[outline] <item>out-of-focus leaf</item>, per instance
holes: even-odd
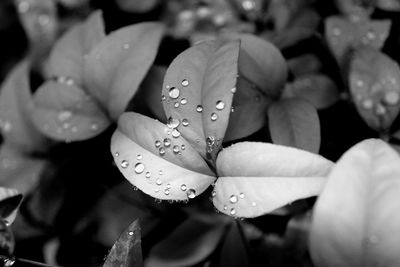
[[[9,261],[8,256],[9,258],[12,254],[14,250],[15,246],[15,239],[10,227],[8,225],[4,220],[0,219],[0,263],[3,263],[10,262],[15,263],[11,260]],[[13,266],[11,265],[3,265],[6,266]]]
[[[389,34],[391,26],[391,20],[371,20],[363,21],[359,23],[350,21],[348,19],[335,16],[326,18],[325,23],[325,36],[329,46],[340,66],[345,67],[346,64],[351,52],[361,46],[368,46],[378,50],[382,48]]]
[[[64,34],[57,42],[54,46],[51,52],[48,63],[48,74],[49,78],[58,77],[64,77],[73,81],[75,85],[82,86],[83,84],[83,69],[85,61],[85,56],[100,42],[105,38],[104,23],[103,24],[102,14],[100,11],[96,11],[84,22],[73,27]]]
[[[111,124],[110,120],[101,108],[99,107],[98,102],[81,89],[73,85],[68,85],[52,81],[48,81],[38,89],[34,96],[35,108],[32,114],[34,124],[42,133],[56,140],[69,141],[75,141],[84,140],[96,136],[106,129]]]
[[[203,157],[210,156],[214,159],[221,146],[228,124],[233,96],[236,88],[236,80],[238,72],[239,41],[226,42],[214,41],[205,41],[186,50],[176,57],[169,67],[165,77],[162,93],[164,108],[168,118],[170,117],[181,122],[178,129],[182,134]]]
[[[23,61],[14,68],[5,81],[0,92],[0,125],[1,133],[4,138],[6,143],[14,145],[20,150],[26,152],[30,152],[36,150],[42,150],[46,147],[44,137],[36,130],[31,121],[31,114],[34,107],[30,90],[29,81],[29,62]]]
[[[94,47],[87,57],[84,68],[84,76],[85,84],[90,93],[107,109],[111,117],[116,120],[125,109],[147,73],[153,62],[157,53],[159,45],[164,32],[164,28],[162,24],[150,22],[146,22],[122,28],[110,34],[102,41]]]
[[[394,11],[399,12],[400,10],[400,1],[398,0],[376,0],[376,6],[381,9],[388,11]]]
[[[281,145],[290,146],[316,153],[318,153],[320,145],[320,129],[319,118],[315,108],[309,103],[300,99],[284,99],[273,103],[268,110],[268,119],[271,136],[273,143]]]
[[[319,267],[341,266],[345,267],[380,266],[400,266],[400,259],[397,249],[400,245],[400,237],[396,234],[399,230],[400,218],[398,211],[400,207],[398,199],[400,192],[400,159],[397,153],[381,140],[374,139],[364,141],[356,145],[343,155],[328,177],[328,181],[316,204],[313,217],[309,247],[314,264]]]
[[[16,190],[3,187],[0,187],[0,220],[4,220],[8,224],[12,224],[13,220],[14,221],[17,214],[17,211],[22,200],[22,195]]]
[[[345,15],[350,17],[350,19],[359,20],[364,20],[370,16],[373,11],[375,7],[375,0],[336,0],[336,5],[341,12]]]
[[[319,71],[322,67],[322,62],[313,54],[305,54],[288,60],[288,66],[291,72],[295,77],[299,77],[305,75],[309,75]]]
[[[107,257],[103,267],[111,267],[134,266],[141,267],[143,266],[143,262],[141,246],[141,232],[139,222],[138,220],[135,220],[121,235],[111,249]]]
[[[289,147],[263,143],[244,142],[236,144],[221,151],[217,160],[217,169],[219,177],[215,184],[213,198],[213,202],[217,209],[226,214],[241,217],[255,217],[272,211],[296,200],[313,196],[318,195],[325,183],[325,177],[330,170],[333,163],[316,154]]]
[[[313,75],[306,75],[302,76],[297,79],[292,83],[287,85],[283,94],[283,96],[288,97],[295,97],[303,99],[311,103],[315,108],[320,109],[328,108],[339,100],[340,95],[338,89],[332,80],[328,77],[324,75],[315,74]]]
[[[159,4],[160,0],[117,0],[116,2],[122,10],[134,13],[143,13],[151,11],[151,10]]]
[[[250,266],[249,256],[250,258],[249,252],[247,249],[248,244],[244,244],[248,240],[243,240],[238,224],[240,224],[239,220],[238,222],[233,222],[227,232],[227,234],[222,246],[221,250],[220,259],[220,266],[242,267]]]
[[[167,120],[163,106],[161,102],[161,93],[163,82],[164,77],[166,72],[166,67],[160,66],[153,66],[148,73],[146,77],[143,81],[141,85],[143,93],[140,97],[140,101],[145,102],[156,118],[165,123]]]
[[[163,240],[156,244],[149,254],[148,259],[145,263],[147,267],[178,267],[193,266],[205,260],[217,247],[225,231],[227,222],[228,222],[227,218],[219,215],[212,215],[208,216],[204,215],[195,215],[182,223],[169,235]]]
[[[113,134],[111,142],[111,151],[118,168],[127,180],[147,194],[159,199],[186,200],[192,198],[204,191],[216,178],[205,162],[191,145],[183,136],[173,137],[170,128],[163,124],[147,117],[136,113],[125,113],[120,117],[117,131]]]
[[[383,53],[370,48],[358,49],[351,62],[349,77],[350,90],[358,111],[367,124],[372,128],[379,131],[388,129],[399,113],[400,109],[400,69],[398,64]]]

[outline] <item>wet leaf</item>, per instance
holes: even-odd
[[[400,69],[397,63],[381,52],[368,48],[357,50],[351,62],[349,78],[350,90],[358,111],[366,123],[372,128],[378,131],[388,129],[392,124],[399,113],[400,109]]]
[[[17,214],[17,211],[22,200],[22,195],[16,190],[3,187],[0,187],[0,220],[4,220],[8,225],[12,224]]]
[[[107,257],[103,267],[114,267],[129,266],[142,267],[143,265],[142,253],[141,244],[141,232],[139,222],[138,220],[135,220],[121,235],[111,249]]]
[[[400,223],[398,212],[400,207],[398,199],[400,188],[399,178],[400,174],[400,156],[384,142],[377,139],[363,141],[356,145],[343,155],[328,177],[328,181],[316,204],[314,212],[309,246],[313,262],[317,266],[325,267],[336,266],[399,266],[400,260],[397,249],[400,244],[400,240],[397,234]]]
[[[276,144],[294,147],[316,153],[318,153],[321,140],[319,118],[315,108],[309,103],[300,99],[284,99],[272,104],[268,111],[268,116],[269,128],[272,140]]]
[[[296,200],[313,196],[318,195],[325,183],[325,177],[329,172],[333,164],[328,160],[316,154],[289,147],[282,146],[264,143],[242,142],[234,145],[223,150],[219,155],[217,162],[217,168],[219,177],[215,184],[213,202],[217,209],[226,214],[239,217],[256,217],[265,214]]]
[[[116,120],[125,109],[137,90],[152,64],[158,51],[158,47],[164,32],[164,28],[162,24],[150,22],[146,22],[124,27],[110,34],[102,41],[94,47],[87,57],[84,68],[84,75],[85,83],[89,92],[107,109],[111,117]]]
[[[305,54],[288,60],[288,66],[290,70],[296,78],[305,75],[310,75],[320,71],[322,67],[322,63],[321,61],[316,55],[312,54]]]

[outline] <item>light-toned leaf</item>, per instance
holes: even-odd
[[[349,78],[350,90],[358,111],[366,123],[372,128],[379,131],[388,129],[392,124],[394,120],[398,115],[400,110],[400,69],[398,64],[393,60],[384,54],[371,48],[365,48],[357,50],[351,62]]]
[[[94,47],[87,57],[84,68],[84,74],[85,84],[90,93],[107,109],[111,117],[116,120],[124,111],[127,105],[136,92],[139,86],[152,64],[158,51],[158,47],[164,32],[164,28],[162,24],[153,22],[146,22],[122,28],[110,34],[101,42]]]
[[[167,132],[171,130],[167,126],[161,123],[142,115],[134,113],[126,113],[121,116],[118,128],[112,137],[111,144],[111,151],[118,168],[127,180],[147,194],[159,199],[186,200],[193,197],[202,192],[215,180],[215,177],[204,161],[191,145],[183,136],[175,138]],[[174,146],[178,146],[179,152],[173,152]],[[160,155],[160,148],[164,151]],[[160,141],[159,146],[155,141]],[[184,150],[181,149],[184,144]]]
[[[218,178],[214,187],[215,193],[213,198],[213,202],[217,209],[226,214],[241,217],[256,217],[265,214],[296,200],[313,196],[318,195],[325,183],[325,177],[329,172],[333,164],[329,161],[319,155],[293,148],[265,143],[249,142],[242,142],[234,145],[220,152],[217,162]]]
[[[320,145],[320,129],[319,118],[315,108],[309,103],[300,99],[284,99],[272,104],[268,111],[268,116],[269,128],[272,140],[276,144],[295,147],[312,152],[318,153]]]
[[[36,130],[31,121],[31,114],[34,107],[30,90],[29,79],[29,62],[23,61],[14,68],[5,81],[0,92],[0,125],[1,133],[6,143],[11,144],[17,147],[22,151],[27,152],[42,150],[45,148],[45,137]]]
[[[121,235],[111,249],[107,257],[103,267],[117,267],[128,266],[143,267],[143,262],[141,244],[141,232],[139,222],[138,220],[135,220]]]
[[[364,1],[352,0],[336,0],[336,5],[340,12],[345,15],[349,17],[349,18],[356,17],[355,20],[364,20],[369,17],[374,10],[375,6],[374,5],[376,1],[368,0]]]
[[[398,213],[400,206],[399,198],[400,192],[400,159],[397,153],[381,140],[373,139],[364,141],[356,145],[343,155],[328,177],[328,181],[316,204],[312,222],[309,248],[314,264],[319,267],[342,266],[347,267],[381,266],[383,267],[400,266],[400,258],[397,249],[400,245],[400,239],[398,235],[400,220]]]
[[[162,94],[165,99],[163,103],[167,117],[171,117],[180,121],[187,120],[189,124],[187,127],[181,126],[178,129],[182,134],[204,158],[208,155],[214,158],[220,147],[228,125],[229,118],[233,96],[232,89],[236,87],[236,80],[238,72],[239,41],[228,42],[212,41],[205,41],[186,50],[176,57],[169,67],[165,76]],[[197,111],[197,106],[201,106],[201,110]],[[217,108],[217,103],[220,103],[220,109]],[[206,142],[206,138],[213,139]]]
[[[338,89],[332,80],[328,76],[317,74],[311,75],[305,75],[298,78],[292,83],[286,86],[285,90],[283,94],[286,97],[295,97],[303,99],[311,103],[315,108],[320,109],[328,108],[338,101],[340,97]]]
[[[290,59],[288,59],[288,67],[295,77],[300,77],[304,75],[308,75],[313,74],[320,71],[322,67],[322,62],[316,55],[309,53]]]
[[[17,190],[3,187],[0,187],[0,220],[5,220],[8,224],[12,224],[13,220],[14,221],[17,214],[17,211],[22,200],[22,196]]]
[[[178,267],[193,266],[205,260],[218,246],[226,228],[227,221],[224,217],[217,215],[212,216],[196,215],[186,220],[180,225],[170,234],[163,240],[156,244],[150,252],[145,265],[149,267]]]
[[[376,2],[376,6],[381,9],[388,11],[392,11],[399,12],[400,10],[400,1],[398,0],[378,0],[374,2]]]
[[[68,85],[52,81],[48,81],[38,89],[34,96],[35,108],[33,111],[33,121],[38,129],[44,134],[52,139],[64,141],[78,141],[87,139],[96,136],[105,130],[111,124],[110,120],[104,112],[99,106],[97,101],[91,97],[81,89],[73,85]]]

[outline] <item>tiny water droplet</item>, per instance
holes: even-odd
[[[186,105],[188,102],[186,98],[182,98],[180,102],[182,105]]]
[[[161,170],[159,170],[159,175],[163,175],[163,171]]]
[[[193,189],[188,189],[187,192],[187,197],[190,199],[192,199],[196,197],[196,191]]]
[[[239,196],[239,198],[243,199],[245,196],[245,194],[244,193],[240,193]]]
[[[178,108],[180,106],[179,102],[175,102],[174,105],[175,108]]]
[[[222,101],[220,100],[216,102],[216,109],[219,110],[223,110],[225,106],[225,103]]]
[[[231,112],[232,114],[235,110],[234,106],[231,106]]]
[[[160,140],[156,140],[155,143],[155,147],[157,148],[161,146],[161,141]]]
[[[204,110],[203,109],[202,105],[199,105],[196,107],[196,111],[200,113]]]
[[[178,154],[180,150],[178,145],[174,145],[173,147],[173,151],[176,155],[177,152]]]
[[[185,148],[186,148],[184,144],[181,145],[181,150],[185,150]]]
[[[159,149],[159,153],[161,156],[165,155],[166,152],[164,147],[160,147]]]
[[[96,131],[100,128],[99,127],[97,123],[92,123],[94,124],[91,124],[90,128],[92,131]]]
[[[171,187],[172,186],[168,183],[166,186],[166,188],[170,189]]]
[[[180,133],[177,129],[175,129],[172,131],[172,135],[175,139],[176,138],[180,137],[181,134]]]
[[[257,205],[256,202],[252,202],[251,205],[254,207]]]
[[[159,189],[157,188],[153,190],[155,191],[153,192],[158,193],[159,191]]]
[[[212,113],[211,116],[211,121],[216,121],[218,119],[218,115],[216,113]]]
[[[171,139],[167,138],[166,137],[163,141],[163,143],[165,147],[169,147],[171,144]]]
[[[235,195],[231,195],[229,199],[230,203],[234,204],[238,202],[238,197]]]
[[[129,231],[128,234],[129,236],[133,236],[134,234],[134,232],[133,231]]]
[[[156,181],[157,186],[158,185],[162,185],[162,183],[161,179],[158,178]]]
[[[136,163],[134,169],[135,173],[140,174],[145,170],[145,165],[142,163]]]
[[[234,93],[235,93],[237,89],[235,88],[237,87],[233,87],[232,89],[231,87],[231,92]]]
[[[181,187],[180,187],[182,191],[186,191],[187,190],[187,186],[184,184],[182,184]]]
[[[175,99],[177,99],[178,98],[180,94],[180,90],[179,89],[175,87],[172,87],[170,88],[168,93],[170,98]]]
[[[150,172],[146,172],[145,175],[146,178],[150,178],[151,177],[151,173]]]
[[[127,168],[129,166],[129,162],[126,160],[122,160],[121,163],[121,167],[123,168]]]
[[[166,96],[164,95],[162,95],[161,100],[164,101],[166,100]]]
[[[223,207],[223,210],[227,210],[227,206],[225,204]]]
[[[189,85],[189,81],[186,79],[184,79],[184,81],[183,79],[181,83],[183,87],[187,87]]]
[[[230,215],[235,215],[236,213],[236,209],[235,208],[231,208],[230,213]]]
[[[166,195],[169,195],[170,193],[170,191],[167,187],[164,191],[165,196]]]
[[[169,117],[167,121],[167,127],[173,129],[177,128],[180,124],[180,120],[178,119],[174,119],[176,118]]]
[[[187,120],[186,118],[182,120],[182,125],[186,127],[190,124],[189,123],[188,118]]]
[[[119,152],[115,152],[114,156],[115,154],[115,157],[119,157],[120,153],[119,155]]]
[[[142,155],[141,154],[137,154],[137,160],[141,160],[142,159]]]
[[[216,192],[217,191],[213,190],[211,195],[213,198],[216,197]]]

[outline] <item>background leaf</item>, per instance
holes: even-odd
[[[7,224],[12,224],[13,220],[14,221],[17,214],[17,211],[22,200],[22,196],[17,190],[8,188],[0,187],[0,218],[1,220],[5,220]]]

